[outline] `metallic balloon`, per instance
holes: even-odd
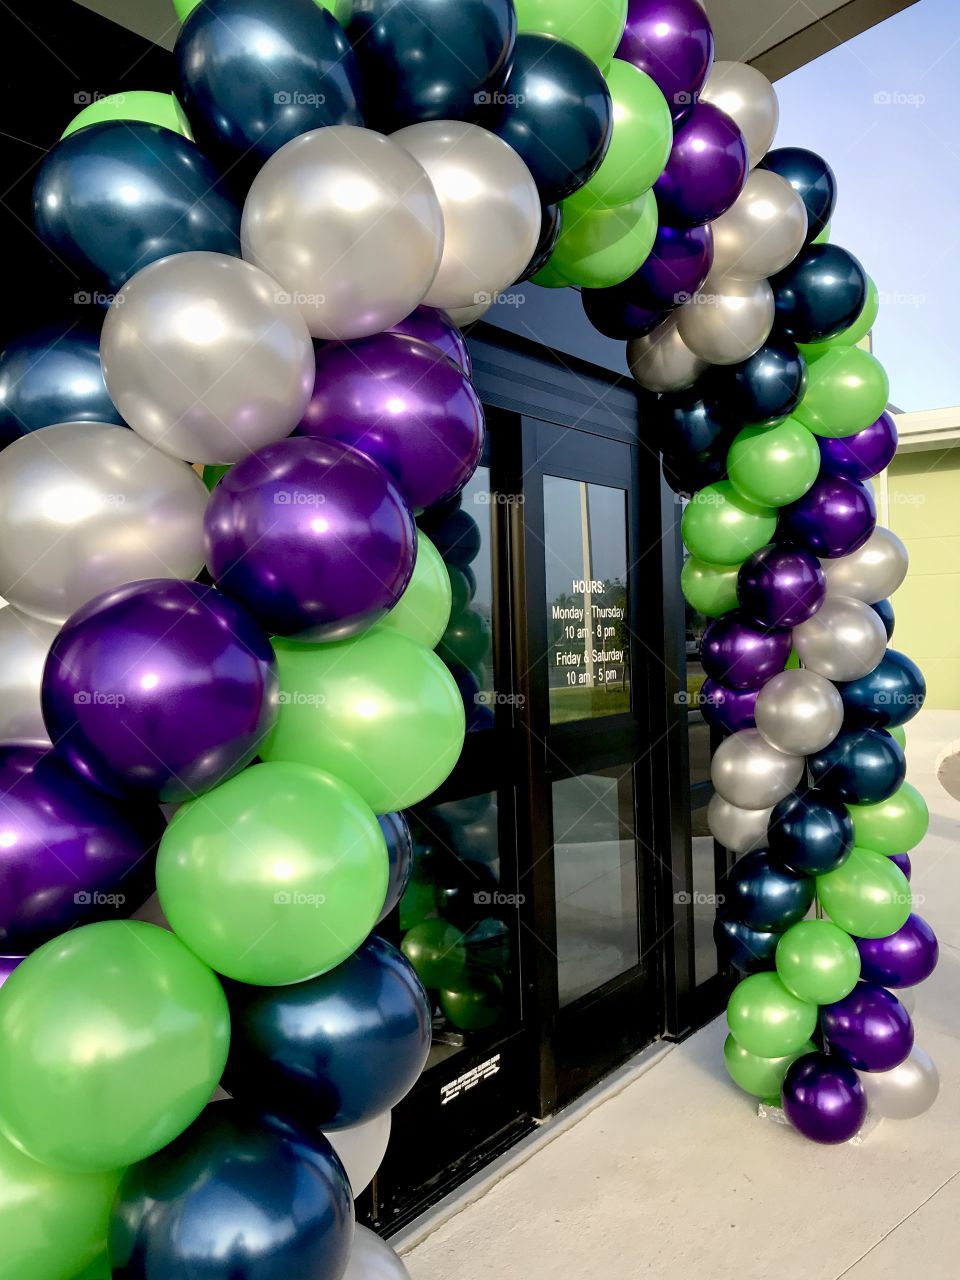
[[[648,334],[632,340],[627,346],[627,359],[632,375],[642,388],[653,392],[678,391],[692,386],[709,367],[709,361],[694,354],[685,344],[678,330],[676,314],[667,317],[658,327]]]
[[[766,279],[753,282],[724,279],[712,273],[700,291],[684,304],[678,314],[679,335],[691,352],[712,364],[727,365],[740,363],[757,352],[770,335],[774,319],[774,296]]]
[[[889,1071],[907,1058],[914,1044],[914,1030],[910,1017],[892,992],[874,983],[860,982],[847,997],[822,1008],[820,1018],[821,1029],[830,1052],[860,1071]]]
[[[728,446],[738,428],[722,404],[712,397],[705,398],[705,388],[700,385],[684,391],[664,394],[651,408],[648,419],[656,443],[663,452],[670,455],[696,455],[717,445]],[[600,293],[614,292],[606,289]]]
[[[815,898],[815,882],[812,877],[794,872],[775,862],[767,850],[757,849],[739,858],[723,878],[720,887],[723,900],[720,913],[723,918],[737,921],[754,930],[782,933],[803,919]]]
[[[646,301],[647,305],[672,308],[686,301],[700,289],[710,272],[713,259],[713,238],[710,224],[686,228],[676,228],[660,224],[653,247],[647,259],[632,279],[636,287],[638,300]]]
[[[809,1053],[792,1064],[787,1072],[782,1089],[782,1104],[787,1118],[802,1135],[820,1144],[837,1144],[849,1141],[859,1132],[867,1116],[868,1105],[864,1088],[855,1070],[835,1057],[819,1053]]]
[[[779,120],[779,105],[774,87],[762,72],[742,62],[730,61],[715,61],[698,100],[711,103],[733,119],[741,131],[747,144],[750,167],[756,166],[769,149],[775,136]]]
[[[541,225],[537,245],[531,258],[516,283],[522,283],[534,276],[544,268],[551,257],[559,239],[563,226],[563,214],[562,203],[542,205]]]
[[[498,293],[518,279],[534,253],[540,236],[542,211],[537,187],[530,172],[516,151],[500,138],[479,126],[461,121],[446,120],[420,123],[391,134],[391,141],[406,150],[423,167],[436,192],[442,212],[444,229],[443,252],[438,272],[423,300],[427,305],[442,308],[474,305]]]
[[[336,125],[306,133],[288,143],[265,164],[253,182],[244,207],[241,227],[242,255],[278,282],[300,308],[314,338],[347,340],[377,333],[404,319],[423,300],[439,269],[444,239],[443,216],[437,195],[426,173],[407,151],[381,134],[352,126]]]
[[[190,467],[159,452],[126,428],[100,423],[65,423],[23,437],[0,454],[0,596],[34,616],[59,624],[95,595],[129,581],[151,577],[195,578],[203,564],[203,517],[208,495],[202,480]]]
[[[616,54],[618,58],[631,62],[653,78],[675,114],[682,114],[695,102],[713,64],[714,36],[707,15],[697,0],[629,0],[626,27]]]
[[[737,732],[723,741],[714,754],[711,766],[711,777],[716,791],[721,797],[739,808],[752,809],[766,809],[778,803],[798,785],[804,773],[804,757],[783,753],[770,746],[754,728]]]
[[[707,676],[703,683],[697,704],[706,723],[723,734],[734,733],[741,729],[755,727],[755,707],[760,688],[744,689],[731,688]]]
[[[760,163],[760,167],[778,174],[787,180],[804,202],[808,217],[807,241],[811,242],[819,236],[831,218],[836,201],[837,188],[835,175],[827,162],[814,152],[798,147],[783,147],[768,152]]]
[[[400,1257],[388,1243],[368,1228],[358,1224],[355,1231],[349,1259],[341,1280],[410,1280],[410,1275]]]
[[[897,989],[914,986],[926,980],[934,970],[939,960],[939,945],[936,935],[928,923],[917,914],[911,913],[902,927],[892,934],[879,938],[857,938],[856,943],[860,953],[863,979],[885,987]]]
[[[446,311],[421,305],[403,320],[392,326],[390,331],[419,339],[437,347],[445,356],[459,366],[468,378],[472,375],[472,360],[468,345],[459,328],[455,325]]]
[[[714,370],[710,375],[711,389],[739,424],[774,425],[793,412],[802,399],[806,386],[806,366],[795,345],[778,339],[769,341],[743,363]]]
[[[866,542],[850,555],[824,560],[822,565],[826,579],[827,593],[854,597],[872,605],[884,600],[897,590],[906,577],[909,561],[907,549],[897,535],[885,527],[877,526]]]
[[[651,306],[642,301],[638,302],[637,273],[619,285],[606,288],[583,288],[580,292],[581,301],[588,320],[598,332],[619,342],[645,335],[661,324],[667,314],[667,309],[657,306]]]
[[[852,681],[867,675],[881,662],[886,645],[886,634],[882,621],[872,609],[861,601],[840,595],[827,597],[819,612],[793,630],[793,643],[803,666],[832,681]]]
[[[489,311],[496,301],[492,296],[478,303],[463,307],[448,308],[447,311],[453,323],[461,330],[465,330]]]
[[[107,312],[101,339],[101,363],[110,395],[128,424],[146,441],[176,458],[207,464],[232,464],[259,448],[289,435],[301,418],[312,391],[315,368],[312,340],[301,311],[273,280],[256,267],[237,258],[213,253],[183,253],[155,262],[128,281]]]
[[[809,246],[770,282],[776,299],[778,329],[795,342],[806,344],[824,341],[842,334],[862,311],[867,294],[867,278],[864,269],[853,255],[838,246],[828,244]],[[792,193],[795,200],[802,205],[799,195]]]
[[[830,681],[810,670],[796,669],[782,671],[770,678],[760,691],[755,710],[756,726],[761,735],[770,745],[787,754],[808,755],[825,747],[837,736],[843,724],[843,704],[837,691]]]
[[[862,481],[878,474],[886,468],[896,453],[898,441],[898,432],[892,416],[885,411],[875,422],[856,433],[841,437],[817,437],[820,450],[823,472],[856,480]]]
[[[824,749],[808,754],[808,767],[814,786],[835,799],[850,804],[875,804],[887,799],[899,789],[905,779],[906,765],[904,753],[899,743],[885,730],[856,726],[839,733]]]
[[[354,1198],[358,1196],[369,1186],[382,1162],[390,1139],[392,1112],[387,1110],[364,1122],[337,1130],[322,1131],[341,1161],[348,1178]]]
[[[707,822],[710,832],[720,844],[734,854],[741,855],[766,846],[767,829],[772,809],[743,809],[731,804],[716,793],[711,796],[707,811]]]
[[[859,549],[870,537],[876,526],[876,506],[873,496],[863,483],[821,472],[805,494],[783,511],[781,529],[785,539],[823,558],[845,557]]]
[[[49,737],[41,714],[40,691],[44,663],[59,626],[26,614],[10,605],[0,606],[0,744],[16,743],[43,746],[49,745]]]
[[[852,821],[843,804],[811,789],[805,789],[785,798],[773,808],[768,827],[766,843],[772,855],[786,866],[800,873],[820,876],[835,870],[849,858],[854,845],[854,830]]]
[[[908,853],[896,853],[886,855],[903,873],[908,882],[912,879],[912,862]],[[885,982],[881,985],[893,985]]]
[[[887,1071],[863,1072],[860,1076],[871,1112],[878,1116],[893,1120],[915,1119],[931,1108],[937,1098],[940,1085],[939,1074],[934,1062],[922,1048],[915,1044],[908,1057],[899,1065]]]
[[[666,168],[654,187],[662,222],[676,226],[694,226],[713,221],[733,205],[743,188],[747,175],[747,148],[740,130],[732,120],[709,103],[696,103],[676,125],[672,152]]]
[[[740,922],[717,916],[713,930],[715,942],[721,957],[726,964],[746,974],[768,971],[773,968],[776,949],[782,934],[775,931],[762,931],[751,929]]]
[[[742,612],[764,626],[778,628],[795,627],[813,616],[822,605],[826,592],[824,574],[816,557],[809,553],[786,546],[770,544],[751,555],[740,568],[737,580],[737,593]]]
[[[922,672],[912,660],[898,651],[888,649],[878,664],[862,677],[842,683],[839,687],[848,720],[857,724],[866,724],[888,729],[904,725],[919,712],[926,698],[926,685]]]
[[[711,621],[702,636],[700,647],[701,664],[707,675],[721,684],[736,689],[759,689],[778,672],[782,672],[791,651],[790,631],[768,629],[752,622],[736,610]]]
[[[410,827],[403,813],[398,810],[378,816],[378,821],[386,842],[389,864],[389,881],[385,899],[377,924],[382,923],[398,904],[407,888],[413,872],[415,856]]]
[[[754,170],[748,178],[741,193],[733,205],[712,223],[714,242],[713,277],[757,282],[780,271],[794,260],[803,247],[806,231],[806,211],[801,199],[785,180],[775,174],[762,170]]]
[[[21,956],[4,955],[0,957],[0,988],[2,986],[25,957]]]

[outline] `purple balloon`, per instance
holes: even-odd
[[[748,557],[739,571],[737,587],[738,596],[743,613],[765,627],[793,628],[808,620],[820,609],[826,594],[826,580],[818,559],[807,551],[770,544]]]
[[[767,629],[752,621],[739,610],[712,620],[702,635],[700,657],[705,673],[717,682],[738,690],[757,690],[774,675],[783,670],[791,649],[791,634],[789,630]]]
[[[416,509],[428,507],[454,495],[466,484],[478,465],[483,439],[483,412],[475,390],[460,368],[422,340],[390,332],[349,344],[329,344],[318,351],[314,394],[296,434],[336,439],[356,447],[379,462],[395,480],[409,505]]]
[[[823,1144],[836,1144],[845,1142],[856,1136],[865,1121],[867,1113],[867,1098],[862,1084],[854,1069],[836,1058],[820,1053],[810,1053],[796,1060],[787,1071],[781,1093],[782,1104],[788,1119],[801,1134],[811,1140]]]
[[[755,708],[760,689],[741,690],[729,688],[708,677],[701,686],[699,707],[706,722],[723,733],[733,733],[742,729],[755,728]]]
[[[700,290],[708,275],[713,261],[713,234],[710,225],[687,227],[672,227],[660,224],[650,255],[631,279],[635,284],[638,297],[648,305],[673,308],[688,300]]]
[[[885,411],[875,422],[862,430],[851,435],[839,438],[817,437],[821,458],[822,472],[860,481],[876,476],[887,467],[895,455],[898,444],[898,433],[893,418]]]
[[[911,914],[903,926],[893,934],[879,939],[855,939],[861,958],[861,975],[863,979],[886,988],[911,987],[923,981],[932,974],[938,962],[939,948],[936,935],[927,922],[919,915]]]
[[[778,535],[821,558],[834,558],[851,554],[866,542],[876,527],[876,509],[873,497],[861,483],[841,477],[821,473],[809,491],[796,502],[782,509],[778,529]]]
[[[615,57],[632,63],[648,74],[660,88],[674,114],[686,110],[693,104],[709,73],[714,58],[714,38],[709,20],[698,0],[629,0],[626,27]]]
[[[887,855],[903,873],[909,882],[912,876],[912,865],[910,857],[908,853],[898,853],[896,854]]]
[[[394,606],[410,580],[416,555],[416,528],[411,512],[387,472],[370,457],[339,441],[306,437],[285,439],[258,450],[230,468],[211,495],[205,518],[208,569],[221,589],[244,605],[270,633],[315,641],[347,638],[375,623]]]
[[[820,1010],[820,1025],[830,1051],[856,1069],[863,1071],[888,1071],[901,1064],[909,1055],[914,1043],[914,1030],[909,1014],[894,994],[881,985],[862,980],[847,997]]]
[[[420,339],[440,349],[445,356],[459,366],[468,378],[472,376],[472,361],[467,342],[463,334],[450,318],[445,310],[422,305],[388,331]]]
[[[25,957],[23,956],[0,956],[0,988],[5,983],[15,969]]]
[[[276,662],[267,635],[245,609],[212,587],[188,581],[154,579],[127,584],[93,599],[72,615],[54,640],[43,674],[43,710],[46,726],[57,751],[88,781],[110,793],[145,792],[167,803],[186,800],[211,789],[249,764],[275,721],[278,697]]]
[[[0,747],[0,797],[3,837],[0,847],[0,949],[10,953],[26,953],[65,930],[100,919],[128,917],[152,893],[155,850],[165,826],[158,806],[129,806],[92,787],[50,751],[24,746]]]
[[[709,103],[697,103],[675,128],[673,147],[666,167],[654,187],[661,220],[668,225],[683,227],[700,225],[716,219],[734,203],[742,191],[748,172],[748,152],[742,133],[729,117]]]

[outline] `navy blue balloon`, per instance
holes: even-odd
[[[649,305],[641,295],[635,276],[622,284],[603,289],[582,289],[580,295],[585,314],[594,328],[603,335],[614,340],[623,341],[642,336],[650,332],[667,317],[668,311],[655,304]]]
[[[863,309],[867,294],[867,276],[859,261],[845,249],[833,244],[812,244],[805,247],[789,266],[769,280],[775,296],[777,330],[795,342],[814,343],[837,336],[854,323]]]
[[[889,798],[903,783],[906,771],[905,755],[898,742],[882,729],[859,727],[840,732],[830,744],[806,759],[813,784],[819,791],[846,804],[874,804]]]
[[[502,136],[527,164],[545,203],[551,203],[575,193],[595,174],[606,154],[612,134],[612,97],[602,73],[586,54],[566,42],[547,35],[523,33],[516,38],[513,66],[503,92],[478,123]]]
[[[798,147],[783,147],[768,152],[758,167],[777,173],[788,181],[804,202],[808,216],[807,244],[816,238],[830,220],[835,207],[837,190],[835,174],[827,162],[814,152]]]
[[[238,208],[218,186],[218,173],[195,144],[168,128],[140,122],[110,121],[84,127],[56,144],[41,164],[34,188],[34,222],[38,235],[59,260],[75,272],[81,286],[101,285],[114,292],[138,270],[165,256],[188,251],[208,251],[240,256]]]
[[[473,120],[494,100],[510,69],[517,27],[513,0],[373,0],[352,0],[346,26],[362,71],[364,112],[368,126],[389,134],[407,125],[430,120]]]
[[[726,478],[727,472],[726,466],[727,448],[726,441],[721,441],[718,446],[695,455],[680,453],[664,453],[662,464],[664,478],[671,489],[679,495],[690,495],[712,483]]]
[[[377,922],[381,923],[398,904],[409,883],[414,868],[414,850],[410,829],[403,812],[391,812],[377,817],[386,841],[389,863],[389,876],[387,892],[383,908]]]
[[[560,204],[546,204],[542,208],[541,230],[537,245],[531,259],[517,283],[521,283],[529,279],[544,267],[555,249],[561,233],[563,221],[563,213]]]
[[[361,76],[346,34],[331,13],[312,0],[205,0],[188,15],[175,46],[177,92],[199,147],[238,183],[248,183],[265,161],[287,142],[308,131],[328,125],[363,125],[358,99]]]
[[[431,1013],[427,995],[411,965],[397,949],[374,934],[349,958],[335,969],[305,983],[273,988],[225,983],[233,1023],[230,1050],[223,1086],[231,1094],[308,1128],[334,1129],[360,1123],[394,1106],[412,1088],[425,1064],[431,1041]]]
[[[807,380],[806,363],[793,343],[782,339],[775,339],[768,342],[746,361],[735,365],[715,368],[709,375],[710,393],[720,400],[729,416],[742,425],[768,425],[779,421],[792,413],[804,396]]]
[[[307,1136],[232,1100],[211,1103],[184,1133],[161,1151],[127,1170],[120,1183],[110,1224],[110,1256],[113,1280],[290,1280],[294,1277],[312,1280],[342,1275],[349,1259],[354,1227],[353,1199],[345,1170],[329,1142],[320,1133]]]
[[[781,933],[804,918],[814,898],[815,883],[812,877],[796,873],[778,864],[767,850],[756,850],[741,857],[724,877],[721,888],[724,899],[720,913],[726,919],[734,920],[755,931]]]
[[[656,443],[666,455],[682,457],[701,454],[705,451],[726,448],[738,431],[739,424],[731,421],[726,405],[718,402],[714,397],[705,397],[703,388],[695,386],[688,390],[665,394],[660,397],[652,414]]]
[[[813,876],[825,874],[838,868],[847,860],[854,846],[853,822],[844,804],[813,790],[792,793],[777,804],[772,811],[768,826],[767,842],[771,857],[792,871]]]
[[[926,684],[921,671],[910,658],[896,650],[887,649],[878,666],[870,673],[856,680],[836,683],[844,704],[846,720],[852,724],[889,728],[905,724],[916,715],[923,705],[926,694]]]
[[[718,917],[714,925],[714,938],[721,956],[726,963],[746,975],[775,968],[775,953],[782,934],[774,931],[762,931],[751,929],[735,920]]]
[[[0,356],[0,449],[21,436],[47,426],[67,422],[98,422],[124,425],[107,392],[100,365],[98,332],[83,329],[51,326],[12,340]]]
[[[891,602],[887,599],[875,603],[871,606],[881,619],[885,629],[888,641],[892,638],[895,627],[895,615]]]

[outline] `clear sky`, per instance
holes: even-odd
[[[839,194],[831,239],[854,253],[877,282],[882,304],[874,334],[875,352],[891,374],[891,401],[906,411],[960,405],[960,0],[921,0],[916,4],[777,83],[782,118],[775,145],[801,145],[823,154],[837,173]]]

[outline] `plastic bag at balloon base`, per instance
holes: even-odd
[[[761,1100],[757,1103],[757,1112],[758,1118],[769,1123],[792,1127],[782,1107],[772,1102],[768,1103]],[[877,1116],[873,1111],[868,1111],[866,1119],[857,1134],[844,1145],[861,1146],[873,1133],[881,1121],[882,1117]]]

